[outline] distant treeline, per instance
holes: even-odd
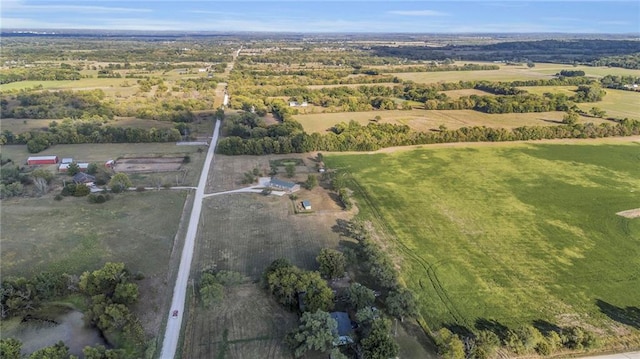
[[[80,73],[74,69],[46,67],[34,67],[32,68],[24,68],[4,70],[0,71],[0,84],[5,84],[9,83],[29,80],[34,81],[69,80],[78,80],[82,77]]]
[[[443,60],[449,58],[456,60],[471,61],[511,61],[522,62],[526,60],[540,62],[579,63],[596,65],[619,66],[629,68],[638,68],[637,55],[640,51],[640,42],[631,40],[594,40],[580,39],[578,40],[549,40],[505,42],[482,45],[453,45],[442,47],[430,47],[400,46],[396,47],[378,46],[372,48],[373,53],[378,56],[406,58],[413,60]],[[632,54],[631,58],[625,57]]]
[[[420,132],[411,130],[408,126],[383,123],[370,123],[364,126],[354,121],[339,124],[333,127],[329,133],[323,134],[316,133],[306,134],[299,123],[291,119],[287,119],[278,125],[266,126],[262,120],[249,112],[236,116],[229,116],[225,122],[223,130],[227,136],[219,141],[217,151],[222,154],[231,155],[253,155],[299,153],[314,151],[371,151],[386,147],[455,142],[489,142],[567,138],[593,138],[617,136],[628,136],[640,134],[640,121],[625,119],[612,124],[595,125],[591,123],[570,125],[548,126],[525,126],[511,129],[479,127],[466,127],[454,130],[444,130],[437,132]]]

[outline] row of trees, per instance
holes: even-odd
[[[310,135],[300,130],[284,135],[245,138],[237,136],[231,136],[221,139],[218,144],[217,151],[222,154],[231,155],[249,154],[253,155],[299,153],[315,151],[370,151],[387,147],[439,143],[462,142],[491,142],[567,138],[595,138],[617,136],[628,136],[640,134],[640,121],[625,119],[617,121],[613,124],[605,123],[598,125],[592,123],[551,126],[524,126],[510,129],[482,127],[478,126],[432,132],[420,132],[411,130],[408,126],[382,123],[370,123],[364,126],[354,121],[339,124],[333,127],[331,132],[324,134],[314,133]],[[295,124],[290,127],[296,128]]]
[[[0,84],[4,84],[21,81],[42,81],[65,80],[78,80],[83,77],[79,72],[74,69],[51,67],[32,67],[30,68],[16,68],[0,71]]]
[[[23,343],[16,339],[12,338],[2,338],[0,341],[0,356],[4,359],[78,359],[78,357],[70,354],[69,349],[62,341],[47,347],[39,349],[28,356],[23,356],[21,353]],[[101,345],[94,347],[86,346],[83,350],[83,357],[86,359],[127,359],[132,358],[122,349],[108,349]]]
[[[127,128],[105,125],[99,119],[63,121],[59,126],[54,120],[46,131],[38,131],[34,130],[16,135],[10,131],[6,130],[0,134],[0,144],[26,144],[29,152],[34,153],[40,152],[53,145],[60,144],[101,143],[131,143],[154,142],[173,142],[182,140],[181,132],[175,128],[152,128],[148,129],[140,128]]]

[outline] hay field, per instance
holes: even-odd
[[[311,133],[316,132],[323,133],[336,124],[353,120],[361,124],[365,125],[371,121],[377,116],[381,117],[381,123],[405,124],[417,131],[437,130],[442,123],[449,129],[472,126],[481,126],[507,128],[523,126],[544,126],[557,125],[566,113],[562,112],[521,113],[501,114],[488,114],[471,110],[411,110],[407,111],[395,110],[393,111],[376,111],[294,115],[295,119],[302,124],[306,132]],[[609,121],[595,118],[581,117],[579,122],[593,122],[598,124]]]
[[[327,166],[349,172],[362,219],[371,221],[386,234],[385,240],[393,245],[404,281],[418,294],[421,314],[432,329],[455,325],[476,331],[487,320],[510,327],[522,324],[550,323],[561,326],[580,325],[602,336],[609,345],[632,338],[637,344],[640,333],[639,323],[627,314],[640,309],[640,220],[623,218],[616,212],[636,208],[640,202],[640,149],[639,144],[578,144],[569,145],[547,144],[515,144],[500,146],[445,148],[429,148],[385,154],[325,155]]]

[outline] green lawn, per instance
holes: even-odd
[[[325,156],[327,166],[349,172],[362,218],[371,220],[386,233],[385,239],[393,242],[394,251],[401,265],[401,277],[418,295],[421,314],[431,329],[454,324],[474,329],[480,320],[494,320],[509,327],[541,320],[562,326],[576,325],[595,326],[605,335],[640,334],[638,330],[611,320],[599,308],[606,307],[610,316],[619,320],[625,309],[640,308],[640,218],[628,219],[615,215],[620,211],[640,207],[640,146],[636,144],[514,144],[507,146],[494,146],[422,149],[384,154],[335,155]]]

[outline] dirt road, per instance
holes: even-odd
[[[180,335],[185,303],[187,287],[195,244],[196,235],[202,207],[202,203],[208,175],[210,167],[213,161],[215,148],[218,140],[220,124],[220,120],[217,120],[214,129],[213,136],[211,140],[196,192],[190,218],[175,285],[170,310],[168,316],[160,358],[165,359],[173,359],[175,355]]]
[[[578,359],[640,359],[640,351],[635,351],[637,352],[631,352],[615,354],[596,356],[582,357]]]

